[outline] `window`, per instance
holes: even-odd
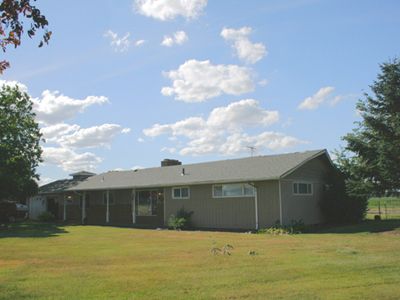
[[[115,202],[114,192],[110,191],[109,192],[109,205],[113,205]],[[103,204],[106,205],[107,205],[107,192],[103,192]]]
[[[137,193],[137,207],[136,211],[138,216],[156,216],[157,214],[157,210],[158,196],[159,192],[157,191],[140,191],[138,192]]]
[[[308,183],[294,182],[293,185],[293,194],[296,195],[312,195],[313,193],[312,183]]]
[[[172,189],[172,198],[175,199],[188,199],[190,196],[190,192],[189,187],[176,187]]]
[[[255,195],[255,191],[254,187],[249,184],[240,183],[238,184],[228,184],[214,185],[213,188],[213,196],[214,198],[227,197],[250,197]]]

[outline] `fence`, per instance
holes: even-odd
[[[368,206],[368,214],[371,215],[379,215],[383,219],[387,219],[400,218],[400,198],[394,197],[385,197],[381,198],[373,198],[369,199]]]

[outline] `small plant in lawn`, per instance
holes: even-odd
[[[42,222],[50,222],[55,221],[55,216],[51,213],[46,211],[42,213],[38,216],[38,220]]]
[[[230,252],[235,248],[232,245],[228,244],[227,244],[222,247],[223,248],[214,247],[210,249],[211,254],[216,255],[220,254],[229,256],[233,253]]]

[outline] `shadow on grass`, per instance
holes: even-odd
[[[18,223],[11,224],[6,228],[0,228],[0,238],[10,238],[14,237],[21,238],[36,238],[53,237],[62,234],[69,233],[63,227],[63,225],[51,223],[24,222]]]
[[[400,231],[400,219],[391,219],[389,220],[382,220],[378,221],[372,220],[366,220],[362,222],[357,224],[341,225],[324,225],[312,227],[306,233],[335,233],[339,234],[341,233],[345,234],[354,233],[377,233],[398,230]]]

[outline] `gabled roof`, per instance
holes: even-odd
[[[321,155],[325,155],[329,158],[326,150],[316,150],[314,151],[299,152],[287,154],[261,156],[193,164],[161,167],[152,168],[129,171],[112,171],[93,176],[73,187],[68,190],[78,191],[91,190],[133,188],[160,187],[174,186],[194,184],[201,184],[231,182],[243,182],[278,179],[289,174],[297,168],[308,161]],[[184,168],[184,175],[181,174]]]

